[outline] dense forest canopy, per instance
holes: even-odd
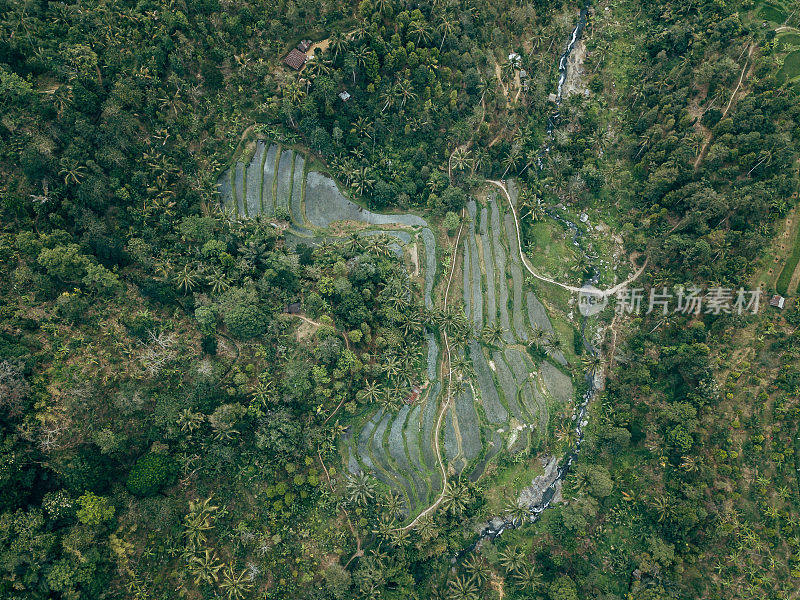
[[[95,1],[0,0],[0,373],[0,596],[11,599],[192,598],[524,598],[571,599],[796,598],[800,574],[799,309],[763,309],[758,315],[635,315],[608,322],[601,341],[605,387],[592,404],[579,462],[564,484],[560,501],[538,520],[464,555],[494,507],[526,485],[542,457],[573,445],[569,414],[562,414],[542,442],[517,455],[501,455],[484,480],[454,479],[437,509],[406,530],[398,499],[366,473],[348,474],[340,457],[341,440],[370,406],[396,411],[425,376],[426,334],[463,346],[472,333],[462,315],[444,305],[446,279],[459,265],[457,244],[469,199],[483,193],[487,179],[516,181],[521,248],[536,261],[549,214],[557,208],[600,216],[618,241],[623,263],[648,264],[641,284],[656,287],[695,282],[733,287],[763,284],[766,292],[797,296],[796,222],[800,109],[799,13],[791,2],[686,0],[591,2],[581,45],[579,78],[553,118],[558,63],[583,3],[368,0],[345,2]],[[236,219],[220,207],[217,181],[226,168],[249,153],[258,138],[306,153],[307,161],[367,209],[423,213],[436,228],[440,267],[432,310],[387,236],[334,236],[317,245],[291,242],[284,217]],[[308,37],[318,49],[299,73],[282,64],[286,52]],[[570,327],[569,367],[578,378],[592,357],[579,356],[581,335]],[[554,261],[576,285],[592,271],[585,259]],[[536,357],[563,350],[554,343],[527,348]],[[490,345],[503,331],[479,331]],[[783,282],[771,273],[790,264]]]

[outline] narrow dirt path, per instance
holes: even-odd
[[[364,554],[362,547],[362,541],[351,521],[350,517],[345,508],[341,508],[346,519],[350,530],[356,541],[356,550],[355,552],[344,566],[345,568],[357,557],[362,557]],[[318,449],[318,458],[325,473],[327,482],[331,493],[335,493],[335,492],[329,472],[322,458],[320,451]]]
[[[743,82],[748,69],[752,64],[750,60],[755,49],[755,44],[750,43],[746,60],[736,87],[733,92],[729,101],[722,114],[723,120],[727,115],[736,99]],[[713,141],[713,135],[709,130],[709,134],[694,163],[693,167],[696,171],[704,160],[711,142]]]
[[[295,313],[286,313],[290,315],[298,318],[309,324],[319,327],[323,326],[323,324],[319,322],[314,321],[305,316],[301,314]],[[344,340],[347,349],[350,350],[349,340],[344,332],[339,332]]]
[[[491,180],[487,180],[491,183],[499,187],[504,193],[514,218],[518,249],[524,266],[531,275],[540,280],[560,287],[569,291],[579,293],[584,290],[578,287],[562,283],[548,277],[538,274],[530,264],[521,246],[521,235],[517,213],[506,187],[501,181]],[[639,278],[646,268],[649,259],[646,258],[644,264],[630,277],[626,280],[606,290],[598,290],[598,295],[609,296],[615,295],[619,290],[624,288],[634,281]]]
[[[447,359],[448,381],[447,397],[440,410],[434,431],[434,447],[437,459],[442,476],[442,490],[437,500],[426,509],[421,512],[407,525],[396,530],[398,531],[411,529],[419,520],[436,509],[443,500],[448,484],[447,473],[441,456],[440,441],[440,433],[443,419],[452,402],[452,372],[450,368],[451,354],[447,332],[443,330],[442,335]],[[453,277],[460,240],[464,226],[464,213],[462,209],[462,220],[454,246],[453,258],[444,297],[444,310],[447,309],[448,296]]]
[[[498,81],[500,85],[507,103],[508,105],[509,97],[509,92],[502,79],[502,71],[500,65],[495,61],[495,74]]]

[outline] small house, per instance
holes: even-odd
[[[284,63],[293,69],[299,71],[304,65],[307,60],[307,57],[305,53],[295,48],[291,50],[284,60]]]
[[[294,303],[289,303],[286,308],[285,312],[289,314],[300,314],[301,312],[301,306],[300,302],[292,302]]]
[[[351,95],[345,90],[346,91],[341,91],[338,95],[338,96],[342,101],[347,102],[351,97]]]
[[[307,53],[309,49],[310,49],[312,45],[312,41],[310,40],[303,40],[298,44],[297,49],[303,53]]]
[[[771,307],[775,307],[781,310],[784,309],[785,303],[785,299],[782,295],[774,294],[771,298],[769,303]]]
[[[405,403],[409,405],[413,405],[418,399],[422,391],[421,387],[417,385],[414,385],[411,390],[411,392],[405,400]]]

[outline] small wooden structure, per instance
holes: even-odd
[[[290,51],[288,55],[284,59],[284,63],[293,69],[299,71],[304,65],[307,60],[307,57],[305,53],[296,48]]]
[[[410,393],[405,400],[405,404],[411,405],[415,403],[418,399],[422,391],[421,387],[415,384],[412,388]]]
[[[288,304],[285,310],[286,313],[291,314],[300,314],[301,312],[301,306],[300,302],[294,302]]]
[[[307,53],[309,49],[310,49],[312,45],[312,41],[310,40],[303,40],[298,44],[297,49],[303,53]]]
[[[785,299],[782,295],[775,294],[771,298],[769,303],[771,307],[777,308],[781,310],[785,308]]]

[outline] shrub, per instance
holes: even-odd
[[[225,325],[233,336],[242,339],[251,339],[263,334],[266,329],[268,321],[266,312],[254,304],[239,304],[234,306],[224,314],[224,319]]]
[[[168,456],[160,454],[149,453],[138,460],[130,470],[127,481],[127,488],[132,494],[143,497],[153,495],[172,482],[176,474],[176,463]]]
[[[460,224],[460,219],[459,215],[452,211],[448,211],[445,216],[443,223],[448,232],[449,235],[453,235]]]
[[[106,497],[98,496],[89,491],[77,499],[80,506],[76,514],[80,522],[86,525],[92,526],[96,526],[113,518],[115,510]]]
[[[216,316],[212,307],[206,306],[200,306],[195,309],[194,314],[202,333],[209,335],[213,334],[216,330]]]

